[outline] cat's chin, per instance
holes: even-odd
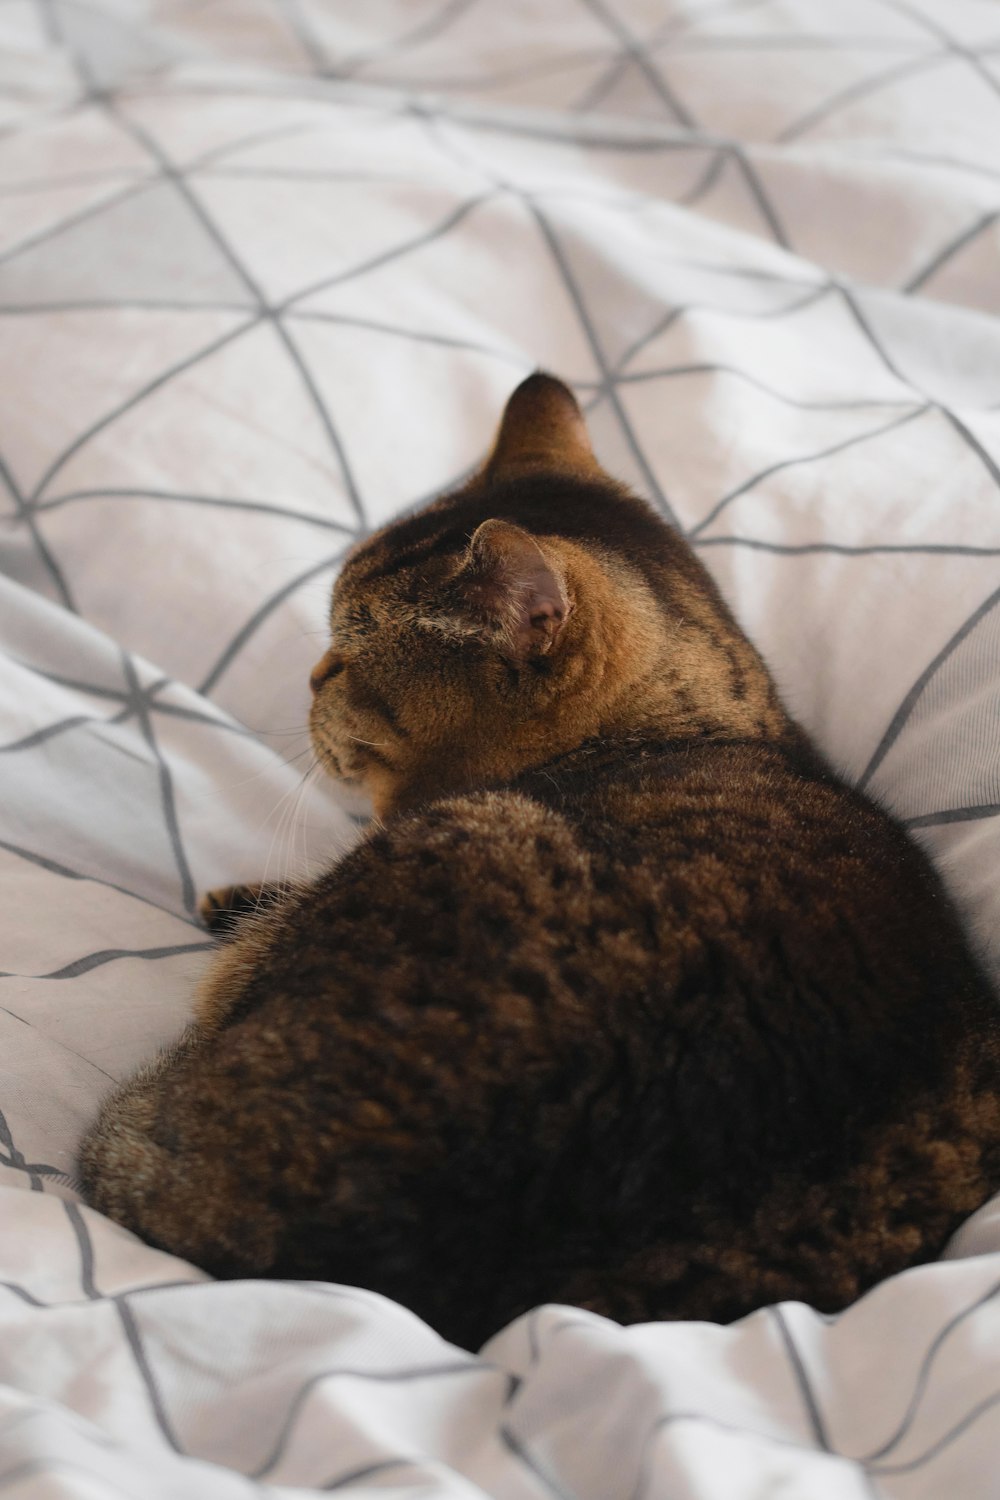
[[[336,752],[319,742],[313,736],[313,748],[317,759],[327,779],[328,784],[336,800],[353,819],[369,819],[375,814],[374,801],[363,777],[345,770],[341,759]]]
[[[360,777],[350,774],[344,770],[340,757],[314,734],[311,737],[313,751],[318,762],[326,776],[335,786],[358,787],[363,786]]]

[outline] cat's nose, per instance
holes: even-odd
[[[332,648],[330,648],[312,670],[309,681],[313,693],[317,693],[325,682],[342,671],[345,664],[343,657]]]

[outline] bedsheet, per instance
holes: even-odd
[[[539,365],[574,384],[603,460],[685,530],[774,670],[787,700],[837,765],[893,807],[936,858],[996,979],[1000,973],[1000,4],[987,0],[409,0],[5,0],[0,20],[0,1494],[148,1499],[303,1493],[605,1500],[990,1496],[1000,1454],[1000,1199],[959,1231],[945,1260],[888,1281],[835,1320],[795,1304],[762,1310],[731,1328],[680,1324],[625,1329],[570,1308],[538,1308],[471,1356],[447,1345],[403,1308],[354,1287],[220,1282],[148,1248],[80,1203],[73,1174],[75,1144],[105,1091],[180,1031],[210,945],[195,916],[196,892],[217,883],[315,869],[351,844],[362,815],[309,773],[307,671],[322,649],[326,598],[341,557],[358,536],[459,480],[481,460],[505,397]]]

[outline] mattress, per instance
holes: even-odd
[[[312,1283],[221,1282],[149,1248],[81,1203],[74,1178],[75,1146],[105,1093],[182,1030],[211,945],[196,915],[197,893],[216,884],[317,871],[352,844],[363,817],[314,771],[306,730],[309,669],[323,651],[328,590],[346,550],[370,530],[460,481],[484,458],[506,395],[533,368],[551,369],[576,389],[601,459],[687,534],[774,671],[785,699],[839,769],[894,810],[938,863],[991,974],[1000,977],[1000,7],[986,0],[484,0],[8,0],[0,9],[0,1461],[0,1494],[147,1500],[312,1493],[604,1500],[993,1496],[1000,1449],[1000,1199],[963,1226],[943,1260],[889,1280],[835,1319],[789,1303],[725,1327],[677,1323],[624,1328],[571,1307],[536,1308],[471,1355],[449,1346],[405,1309],[358,1288]]]

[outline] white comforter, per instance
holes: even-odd
[[[660,1324],[626,1330],[569,1308],[540,1308],[471,1356],[452,1349],[403,1309],[355,1288],[219,1283],[144,1246],[79,1203],[73,1184],[74,1145],[105,1090],[181,1029],[208,944],[192,913],[199,888],[318,865],[355,837],[355,820],[307,770],[306,672],[322,649],[325,600],[340,557],[356,536],[461,477],[482,456],[505,395],[538,364],[575,383],[603,459],[687,531],[776,672],[788,700],[837,763],[890,803],[937,857],[994,972],[1000,975],[1000,9],[995,0],[380,0],[354,6],[307,0],[9,0],[0,10],[0,685],[0,1495],[146,1500],[307,1493],[602,1500],[994,1496],[1000,1461],[1000,1207],[987,1206],[956,1238],[951,1260],[895,1278],[834,1321],[796,1305],[762,1311],[732,1328]]]

